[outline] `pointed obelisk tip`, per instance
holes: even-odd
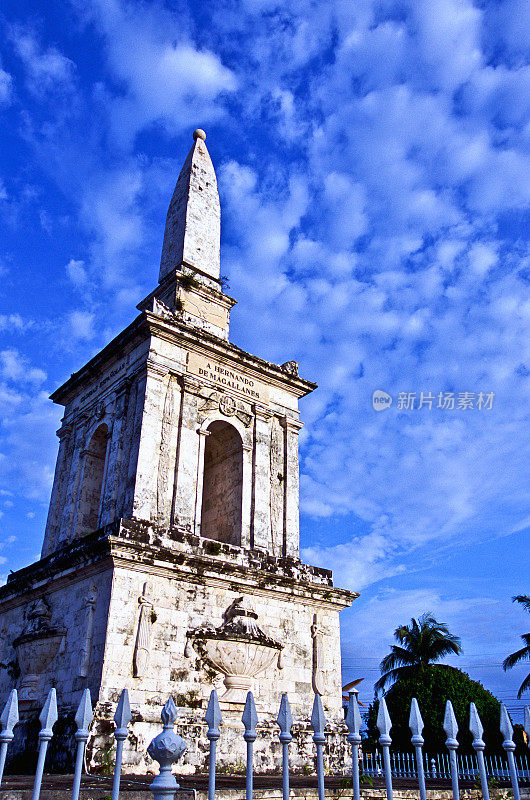
[[[193,133],[193,137],[195,141],[198,139],[205,141],[206,137],[206,133],[201,129],[196,129]]]

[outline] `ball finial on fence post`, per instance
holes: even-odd
[[[187,746],[183,739],[174,732],[173,728],[178,712],[172,697],[169,697],[161,713],[163,725],[163,731],[151,741],[147,751],[151,758],[159,763],[160,767],[159,775],[154,780],[150,787],[151,792],[156,800],[175,800],[175,791],[179,786],[171,771],[172,765],[186,752]]]

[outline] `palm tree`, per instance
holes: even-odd
[[[450,633],[446,625],[437,621],[430,613],[425,613],[417,620],[413,618],[410,625],[399,626],[393,633],[400,646],[392,645],[390,653],[381,661],[380,668],[382,675],[375,685],[376,692],[383,689],[389,683],[407,677],[415,672],[421,672],[430,664],[440,660],[450,654],[462,654],[462,649],[459,638]]]
[[[526,633],[521,636],[525,646],[519,650],[509,655],[503,662],[503,668],[505,671],[513,667],[518,663],[524,660],[530,660],[530,633]],[[512,601],[520,603],[526,610],[530,612],[530,596],[526,595],[513,596]],[[516,696],[520,699],[524,691],[530,689],[530,672],[523,681]]]

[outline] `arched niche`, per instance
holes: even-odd
[[[242,439],[236,428],[227,422],[218,420],[213,422],[208,426],[204,454],[204,467],[201,521],[201,535],[205,538],[241,546],[242,518],[243,457]]]
[[[87,448],[84,452],[83,476],[77,512],[76,535],[80,536],[97,529],[98,525],[103,485],[108,437],[108,428],[106,424],[101,424],[94,432]]]

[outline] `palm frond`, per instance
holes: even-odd
[[[530,596],[526,595],[517,595],[512,598],[512,601],[520,603],[526,610],[530,612]]]
[[[503,663],[503,668],[505,672],[510,669],[523,660],[530,658],[530,646],[528,645],[519,650],[507,656]]]
[[[388,671],[384,674],[379,679],[374,685],[374,687],[376,694],[384,689],[389,683],[393,683],[399,679],[410,674],[411,671],[416,668],[415,665],[409,665],[397,667]]]
[[[523,693],[528,690],[530,689],[530,672],[526,677],[522,683],[520,687],[517,695],[518,699],[520,699]]]

